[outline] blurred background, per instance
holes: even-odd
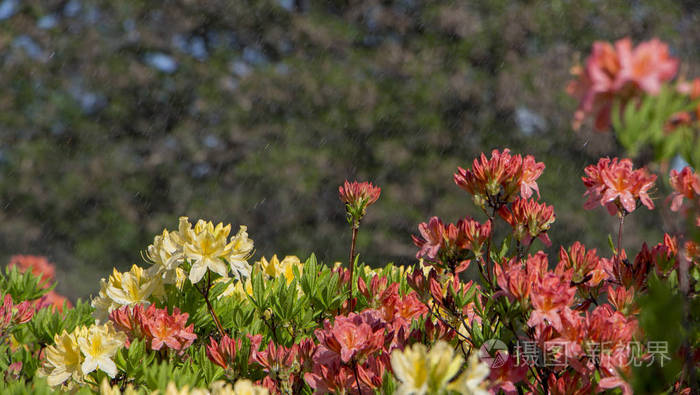
[[[667,42],[686,67],[680,74],[699,75],[700,9],[697,0],[608,2],[595,0],[351,1],[282,0],[256,1],[180,1],[0,0],[0,263],[19,253],[45,255],[57,265],[58,291],[74,299],[97,293],[99,278],[142,262],[141,253],[163,228],[175,229],[180,215],[248,225],[259,256],[296,254],[303,258],[314,252],[326,262],[347,259],[350,234],[336,188],[346,179],[369,180],[382,187],[382,196],[364,220],[357,245],[363,260],[375,266],[391,261],[411,265],[416,252],[409,236],[433,214],[452,222],[466,215],[484,219],[451,178],[457,166],[467,167],[479,152],[508,147],[517,153],[530,153],[548,166],[539,182],[543,200],[554,205],[557,219],[550,233],[554,252],[578,239],[608,256],[607,235],[614,232],[616,222],[602,209],[583,211],[583,168],[601,156],[622,154],[611,133],[593,133],[589,124],[575,134],[569,125],[577,103],[564,92],[572,66],[589,52],[593,42],[631,36],[635,42],[657,37]],[[624,245],[636,252],[643,237],[653,243],[661,240],[664,211],[641,209],[627,220]],[[667,195],[661,182],[657,202]]]

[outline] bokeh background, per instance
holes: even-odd
[[[0,263],[17,253],[44,254],[57,265],[58,291],[74,298],[96,293],[100,277],[142,262],[141,253],[162,228],[175,228],[180,215],[248,225],[259,256],[316,253],[326,262],[346,259],[350,236],[336,189],[346,178],[372,181],[382,187],[382,197],[370,211],[360,232],[359,247],[363,260],[375,266],[390,261],[405,264],[414,262],[415,249],[409,240],[417,225],[435,214],[451,222],[467,214],[483,219],[468,198],[452,181],[452,173],[481,152],[506,146],[519,153],[530,153],[548,165],[539,182],[543,200],[554,205],[558,218],[550,233],[555,246],[578,239],[608,255],[607,238],[616,225],[603,209],[583,212],[582,169],[602,155],[619,155],[621,150],[610,134],[593,133],[588,125],[576,134],[569,125],[577,103],[564,92],[571,66],[584,57],[595,40],[614,40],[628,35],[636,41],[660,37],[685,64],[682,74],[699,75],[700,13],[698,1],[501,0],[445,1],[187,0],[142,1],[44,0],[0,0]],[[663,231],[663,211],[637,210],[628,222],[624,245],[636,251],[643,237],[657,243]],[[661,201],[665,195],[662,184],[654,197]]]

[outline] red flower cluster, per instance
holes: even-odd
[[[556,219],[552,206],[549,206],[544,203],[539,203],[532,199],[527,200],[518,198],[512,205],[512,207],[503,206],[498,211],[499,215],[509,224],[513,227],[514,235],[516,239],[526,245],[529,245],[534,238],[539,238],[545,245],[550,246],[551,242],[547,233],[551,225]]]
[[[467,252],[471,251],[476,258],[482,256],[482,249],[491,234],[491,221],[482,224],[468,217],[458,221],[456,225],[451,223],[446,225],[437,217],[432,217],[429,222],[418,224],[420,236],[412,235],[413,242],[420,249],[416,255],[417,259],[424,258],[427,262],[459,268],[456,272],[466,269],[468,262],[463,261],[467,258]]]
[[[651,174],[644,168],[634,170],[631,160],[614,158],[611,161],[608,157],[600,159],[597,165],[590,165],[585,168],[586,177],[581,178],[587,189],[584,196],[588,195],[588,199],[584,205],[585,209],[592,209],[599,204],[607,208],[610,215],[620,214],[625,215],[634,211],[637,207],[638,200],[650,210],[655,207],[647,192],[653,187],[656,180],[656,175]]]
[[[346,209],[352,218],[359,221],[365,214],[366,208],[377,201],[381,192],[381,188],[373,186],[371,182],[361,182],[354,181],[351,183],[346,180],[343,186],[339,186],[339,194],[340,200],[346,204]]]
[[[333,325],[327,320],[324,324],[324,328],[315,330],[315,335],[320,343],[313,356],[313,371],[305,373],[305,379],[317,394],[337,391],[342,389],[351,393],[373,393],[375,388],[381,386],[383,376],[389,364],[390,345],[394,336],[394,332],[388,332],[389,327],[381,317],[381,313],[375,310],[368,309],[359,314],[351,313],[347,316],[336,316]]]
[[[694,202],[700,195],[700,178],[688,165],[679,172],[674,169],[670,173],[670,184],[674,191],[669,198],[672,200],[671,209],[672,211],[676,212],[680,210],[683,204],[684,199]]]
[[[236,340],[232,339],[227,335],[223,336],[218,343],[214,338],[210,337],[210,344],[206,348],[206,352],[209,359],[214,363],[227,370],[233,363],[242,346],[242,342],[241,339]],[[250,350],[254,351],[258,349],[262,341],[262,335],[247,335],[250,341]],[[251,364],[253,361],[251,352],[246,358],[247,358]]]
[[[197,337],[193,330],[193,324],[187,325],[188,313],[180,313],[179,308],[174,308],[172,314],[168,314],[167,309],[157,309],[153,304],[146,308],[142,305],[131,306],[125,306],[111,312],[109,317],[118,329],[124,331],[128,336],[128,343],[135,338],[145,339],[152,350],[160,350],[164,345],[171,349],[182,352],[190,346]]]
[[[565,272],[571,270],[572,274],[571,280],[574,284],[584,286],[587,288],[593,288],[598,286],[601,282],[607,278],[607,273],[604,265],[605,261],[600,259],[597,255],[596,249],[591,249],[587,251],[582,243],[575,241],[568,251],[560,246],[559,262],[556,268],[557,274],[561,275]]]
[[[523,198],[529,198],[534,190],[539,195],[539,190],[536,182],[546,166],[541,162],[535,162],[534,156],[528,155],[524,159],[519,155],[511,155],[509,149],[504,149],[502,153],[493,149],[490,160],[482,153],[479,159],[474,159],[472,169],[468,170],[459,167],[453,178],[456,184],[474,196],[475,203],[482,208],[487,205],[494,208],[498,208],[505,204],[514,200],[519,195]]]
[[[25,323],[31,320],[35,311],[34,307],[29,301],[24,301],[18,304],[14,304],[12,296],[10,294],[6,294],[3,300],[3,304],[0,307],[0,335],[4,334],[4,330],[12,324],[16,325]]]
[[[618,99],[624,103],[641,93],[658,94],[663,83],[672,79],[677,72],[679,61],[669,55],[668,45],[656,39],[641,43],[635,48],[628,37],[616,42],[614,46],[606,42],[594,42],[592,54],[587,58],[585,67],[575,67],[572,73],[578,78],[570,83],[566,92],[580,100],[579,107],[575,114],[573,125],[574,129],[578,129],[586,116],[590,114],[595,114],[595,126],[597,130],[604,130],[609,127],[613,102]]]
[[[259,351],[257,345],[252,349],[250,361],[256,363],[269,375],[262,380],[261,385],[269,389],[271,393],[298,393],[303,383],[303,378],[299,373],[305,365],[309,367],[313,353],[315,352],[316,346],[313,340],[307,338],[289,347],[278,345],[271,341],[269,342],[267,347]],[[281,384],[284,387],[285,391],[279,388]],[[273,380],[272,377],[276,377],[278,381]]]

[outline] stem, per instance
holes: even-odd
[[[206,287],[202,289],[196,286],[195,287],[200,293],[204,298],[209,312],[212,317],[219,332],[222,339],[225,335],[225,332],[216,313],[215,312],[213,307],[209,299],[209,292],[211,285],[211,272],[208,272],[207,283]]]
[[[625,214],[621,213],[618,214],[619,218],[618,238],[617,243],[617,251],[618,261],[621,256],[621,247],[622,237],[624,218]]]
[[[356,383],[359,395],[362,395],[362,391],[360,386],[358,370],[357,369],[357,361],[353,361],[353,368],[355,375]]]
[[[359,220],[354,220],[352,228],[352,237],[351,244],[349,261],[350,277],[351,297],[352,295],[352,287],[354,271],[355,251],[356,242],[357,236],[359,229]]]

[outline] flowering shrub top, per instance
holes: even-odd
[[[435,216],[418,225],[416,264],[373,268],[361,262],[354,248],[361,222],[382,191],[369,182],[346,182],[339,190],[351,230],[349,261],[327,267],[312,255],[303,262],[295,256],[263,258],[249,265],[255,246],[244,225],[233,235],[233,225],[200,220],[193,225],[182,216],[176,231],[163,230],[145,250],[145,265],[133,265],[127,272],[114,271],[100,282],[100,291],[89,304],[79,301],[74,307],[52,304],[53,268],[45,259],[15,256],[0,279],[0,363],[4,377],[1,393],[66,392],[201,394],[486,394],[547,393],[559,394],[655,392],[688,392],[697,387],[700,343],[697,330],[700,284],[700,179],[691,167],[670,171],[668,206],[687,226],[628,255],[622,244],[625,218],[642,205],[653,211],[657,206],[651,198],[663,188],[647,167],[635,168],[632,159],[604,158],[584,169],[585,208],[604,207],[618,219],[617,242],[609,235],[610,251],[596,251],[579,242],[559,247],[556,259],[538,248],[553,245],[556,217],[552,206],[541,200],[538,180],[546,167],[530,155],[523,156],[505,149],[479,155],[470,168],[459,167],[452,178],[483,213],[482,219],[465,217],[452,224]],[[582,99],[577,121],[586,113],[596,113],[597,126],[607,125],[616,99],[640,105],[644,95],[663,94],[663,85],[675,75],[678,65],[658,39],[634,47],[627,38],[612,45],[599,42],[570,90]],[[673,337],[656,320],[683,328]]]

